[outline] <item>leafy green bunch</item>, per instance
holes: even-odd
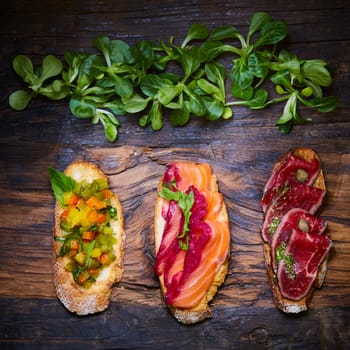
[[[276,44],[287,36],[287,25],[282,21],[273,20],[267,13],[258,12],[251,17],[246,38],[234,26],[226,25],[215,28],[211,33],[206,26],[197,23],[190,26],[187,34],[181,44],[176,45],[172,36],[167,43],[162,41],[156,43],[142,39],[131,46],[121,40],[112,40],[103,34],[94,38],[92,44],[98,53],[74,52],[64,52],[64,62],[51,55],[46,56],[39,67],[35,69],[29,57],[22,55],[16,56],[13,61],[13,69],[27,84],[28,90],[19,90],[12,93],[9,98],[10,106],[16,110],[24,110],[34,96],[43,95],[52,100],[69,99],[69,106],[73,115],[79,118],[89,118],[94,123],[102,123],[107,141],[113,142],[117,137],[120,124],[118,116],[129,114],[137,114],[140,126],[150,126],[156,131],[162,128],[164,114],[168,116],[171,123],[175,126],[184,126],[192,115],[210,120],[227,119],[233,116],[232,106],[243,105],[252,109],[261,109],[271,104],[286,101],[282,115],[277,122],[280,132],[288,133],[293,123],[300,123],[311,120],[300,118],[297,113],[297,101],[326,113],[336,108],[336,99],[332,97],[323,97],[322,88],[331,85],[332,79],[323,60],[301,60],[287,51],[276,52]],[[221,55],[232,55],[232,68],[229,73],[219,60]],[[261,87],[267,79],[275,85],[276,97],[270,98],[267,90]],[[227,101],[226,80],[231,81],[230,92],[236,101]]]
[[[282,133],[288,133],[293,123],[299,124],[311,121],[311,118],[303,119],[297,114],[297,101],[320,112],[329,112],[336,108],[337,100],[334,96],[324,98],[322,88],[329,86],[332,82],[332,77],[326,67],[327,63],[319,59],[304,60],[285,50],[276,53],[276,44],[287,36],[287,27],[284,22],[273,20],[267,13],[256,13],[251,19],[247,37],[243,37],[231,26],[231,33],[239,40],[241,47],[237,53],[239,57],[233,60],[233,65],[230,76],[232,84],[231,91],[232,95],[240,99],[240,101],[228,102],[226,106],[243,105],[253,109],[261,109],[273,104],[286,101],[282,114],[277,121],[277,125]],[[280,96],[270,98],[267,90],[260,87],[269,78],[274,85],[276,93]],[[265,48],[270,45],[274,45],[272,51]],[[252,40],[257,33],[256,39]]]

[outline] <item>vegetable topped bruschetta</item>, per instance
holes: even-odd
[[[122,208],[117,196],[109,189],[107,177],[92,163],[80,161],[69,164],[64,173],[49,167],[50,182],[57,202],[55,212],[53,255],[53,278],[57,296],[67,309],[80,315],[88,314],[103,311],[109,306],[112,285],[121,279],[123,268],[123,245],[124,237]]]

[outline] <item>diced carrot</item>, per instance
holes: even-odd
[[[73,257],[78,253],[78,249],[70,249],[69,253],[67,254],[71,257]]]
[[[69,211],[69,209],[66,209],[61,213],[60,218],[62,220],[63,220],[67,218]]]
[[[71,208],[71,206],[75,206],[78,202],[80,198],[77,194],[73,194],[70,199],[68,204]]]
[[[99,273],[99,269],[97,268],[88,268],[87,271],[91,276],[96,277],[97,277]]]
[[[104,198],[111,198],[112,196],[112,191],[108,189],[104,189],[103,191],[102,189],[102,192],[104,196]]]
[[[70,242],[70,249],[74,249],[78,250],[80,247],[80,243],[78,239],[71,239]]]
[[[88,279],[90,277],[88,273],[86,272],[88,271],[83,271],[79,273],[78,279],[78,283],[80,284],[84,284]]]
[[[105,202],[100,200],[94,196],[91,196],[86,202],[86,203],[90,208],[101,209],[106,207],[106,203]]]
[[[95,232],[91,231],[84,231],[82,234],[82,239],[84,240],[91,241],[95,239]]]
[[[109,265],[111,261],[111,260],[108,254],[106,253],[104,253],[100,255],[99,260],[102,265]]]
[[[98,224],[100,224],[104,223],[106,219],[106,215],[102,213],[98,213],[97,215],[96,222]]]

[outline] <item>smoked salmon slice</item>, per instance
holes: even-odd
[[[160,244],[156,257],[154,270],[164,284],[164,296],[167,304],[177,308],[190,309],[198,305],[212,283],[220,268],[229,256],[230,232],[228,219],[223,197],[216,186],[213,190],[211,167],[207,164],[196,164],[188,162],[173,162],[168,167],[163,177],[160,187],[166,186],[174,191],[180,191],[186,193],[194,191],[194,203],[191,209],[191,214],[189,226],[189,242],[187,250],[181,248],[179,242],[179,234],[184,228],[184,216],[176,201],[162,198],[162,216],[166,222]]]
[[[182,162],[171,163],[164,177],[164,182],[170,182],[176,180],[177,188],[182,191],[185,192],[191,185],[195,187],[201,192],[210,189],[210,181],[212,173],[209,164],[196,164],[182,161]]]
[[[204,294],[211,284],[215,275],[226,258],[230,240],[229,227],[228,222],[224,221],[206,221],[211,230],[210,238],[202,252],[200,262],[197,268],[187,276],[183,274],[185,280],[181,287],[178,296],[171,300],[171,305],[176,307],[187,308],[191,308],[197,305],[202,298]]]

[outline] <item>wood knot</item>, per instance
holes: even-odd
[[[250,341],[260,345],[268,345],[269,341],[269,336],[268,332],[265,328],[261,327],[255,327],[249,334],[249,339]]]

